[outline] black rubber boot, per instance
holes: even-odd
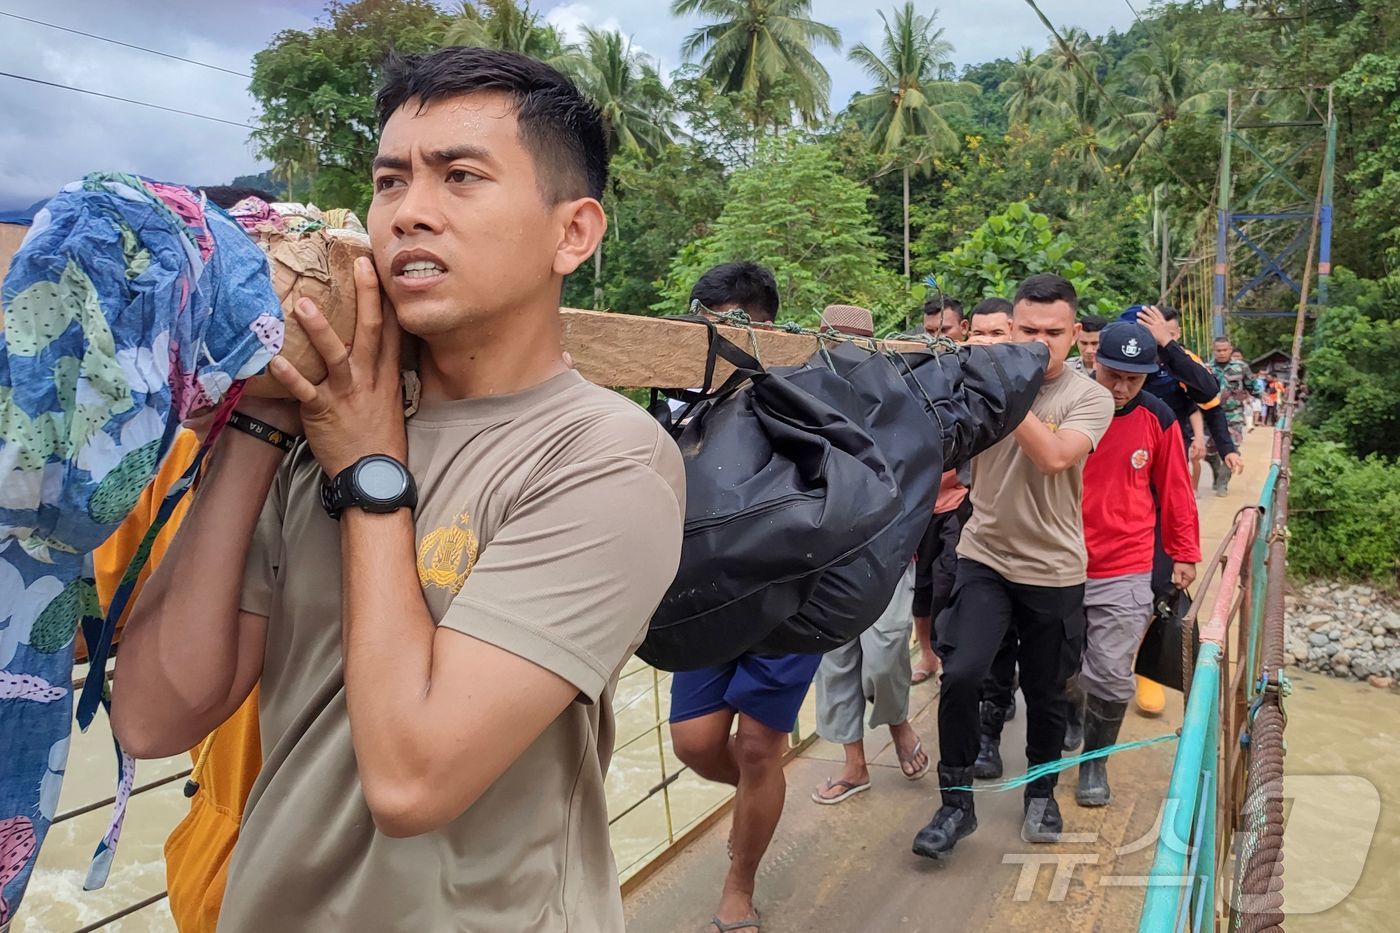
[[[913,843],[912,852],[923,857],[939,860],[947,858],[958,841],[976,831],[977,824],[972,791],[952,790],[948,788],[972,786],[973,767],[954,768],[946,767],[940,762],[937,768],[942,802],[929,824],[919,831]]]
[[[1072,677],[1066,688],[1066,701],[1068,708],[1067,723],[1062,746],[1065,752],[1075,751],[1084,741],[1084,713],[1085,695],[1079,684],[1078,676]]]
[[[1088,694],[1086,702],[1084,751],[1089,752],[1116,744],[1127,706],[1126,702],[1110,702]],[[1079,769],[1076,802],[1083,807],[1104,807],[1111,801],[1111,793],[1107,775],[1107,758],[1101,758],[1081,763]]]
[[[1017,704],[1015,698],[1014,688],[1010,700],[1004,711],[1004,721],[1009,722],[1015,720],[1017,709]]]
[[[1003,764],[999,750],[999,744],[1005,717],[1005,709],[997,706],[993,701],[983,700],[980,704],[979,743],[978,755],[973,768],[976,779],[988,780],[1000,778],[1003,773]]]
[[[1057,843],[1063,830],[1063,821],[1054,795],[1055,775],[1038,779],[1026,787],[1024,802],[1024,817],[1021,837],[1026,843]]]

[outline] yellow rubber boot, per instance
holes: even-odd
[[[1149,717],[1159,716],[1165,708],[1165,696],[1163,687],[1156,682],[1136,674],[1136,706],[1140,713]]]

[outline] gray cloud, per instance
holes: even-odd
[[[0,77],[0,208],[23,207],[92,170],[123,170],[190,184],[220,183],[261,168],[249,144],[246,129]],[[5,71],[244,123],[252,122],[257,110],[243,78],[0,16],[0,61]],[[243,72],[250,70],[251,58],[281,28],[306,28],[317,14],[320,2],[274,4],[261,2],[198,5],[166,0],[121,4],[84,0],[56,4],[33,0],[11,0],[7,11]]]

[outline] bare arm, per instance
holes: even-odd
[[[494,645],[446,628],[434,627],[416,575],[414,530],[407,511],[376,516],[352,508],[342,518],[343,628],[347,706],[359,775],[376,828],[386,835],[400,837],[425,833],[450,822],[470,807],[578,696],[578,688],[557,674]]]
[[[247,554],[260,511],[283,455],[276,447],[234,431],[226,431],[218,440],[198,495],[161,564],[155,569],[130,614],[123,633],[118,676],[114,679],[112,721],[115,735],[130,753],[141,758],[163,757],[189,750],[236,710],[261,675],[266,618],[238,611]],[[259,409],[256,415],[272,422],[274,417]]]
[[[1088,455],[1092,449],[1093,441],[1089,436],[1076,430],[1052,431],[1033,413],[1029,413],[1012,434],[1019,446],[1043,474],[1055,475],[1068,469]]]
[[[1189,422],[1192,432],[1192,436],[1190,440],[1190,462],[1195,463],[1203,459],[1206,453],[1205,444],[1204,419],[1201,410],[1196,407],[1189,416]]]

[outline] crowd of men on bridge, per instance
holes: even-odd
[[[1063,752],[1113,747],[1130,701],[1151,716],[1164,709],[1162,686],[1134,675],[1134,659],[1158,601],[1191,587],[1201,557],[1195,489],[1201,459],[1211,463],[1217,496],[1244,467],[1239,451],[1259,389],[1229,338],[1216,338],[1208,365],[1181,344],[1179,313],[1170,306],[1134,306],[1113,322],[1079,312],[1079,297],[1068,280],[1049,274],[1029,277],[1010,298],[988,297],[969,309],[953,296],[935,296],[922,308],[925,333],[968,343],[1040,342],[1050,349],[1045,381],[1024,423],[969,465],[945,472],[927,532],[890,606],[857,641],[823,655],[743,656],[724,666],[674,674],[670,717],[675,753],[701,776],[737,787],[729,867],[713,925],[721,932],[759,928],[754,899],[757,871],[783,811],[786,743],[813,679],[817,690],[817,734],[844,747],[845,765],[810,795],[815,803],[833,807],[873,788],[864,742],[867,703],[870,728],[888,727],[904,778],[917,781],[934,768],[942,801],[911,845],[919,856],[942,860],[977,827],[973,782],[1003,777],[1000,740],[1003,725],[1014,713],[1017,686],[1026,700],[1028,765],[1057,762]],[[696,284],[691,299],[716,314],[740,309],[757,322],[777,321],[780,297],[771,271],[751,261],[714,267]],[[1055,843],[1064,829],[1052,773],[1025,785],[1022,839],[1034,843]],[[911,685],[939,682],[937,766],[908,719]],[[1106,757],[1081,763],[1074,798],[1081,807],[1102,807],[1111,801]]]
[[[624,924],[603,788],[613,745],[612,694],[679,562],[686,501],[684,463],[675,442],[642,409],[570,371],[558,316],[562,282],[596,251],[606,228],[607,141],[601,112],[552,67],[510,52],[455,47],[390,63],[378,100],[379,147],[366,226],[375,258],[356,267],[359,319],[349,348],[310,301],[294,313],[325,367],[316,383],[280,357],[270,367],[288,399],[239,398],[236,417],[213,439],[197,495],[128,615],[112,697],[113,730],[129,753],[148,759],[200,748],[195,806],[166,849],[170,904],[181,930],[620,930]],[[1050,358],[1030,415],[1005,439],[945,476],[925,537],[892,603],[859,640],[825,656],[741,657],[721,667],[675,675],[669,715],[676,754],[699,775],[737,787],[728,871],[712,926],[721,933],[758,931],[754,879],[784,807],[786,738],[815,679],[821,735],[846,747],[846,765],[812,794],[817,805],[837,805],[872,787],[861,741],[865,725],[889,726],[906,779],[936,771],[941,802],[912,840],[916,854],[945,859],[977,825],[970,785],[1001,772],[998,741],[1017,685],[1025,698],[1029,763],[1057,762],[1066,748],[1110,748],[1134,693],[1133,658],[1158,593],[1191,584],[1201,554],[1190,466],[1213,453],[1219,491],[1238,470],[1252,379],[1225,339],[1206,367],[1181,346],[1178,316],[1168,307],[1134,307],[1112,323],[1082,317],[1070,282],[1041,274],[968,310],[945,296],[924,307],[925,329],[961,342],[1041,342]],[[743,261],[709,270],[692,294],[711,313],[742,309],[754,322],[778,319],[778,293],[770,271]],[[1053,842],[1063,826],[1052,775],[1026,785],[1023,838]],[[936,759],[908,721],[911,684],[941,680]],[[1086,807],[1111,800],[1103,760],[1081,766],[1075,796]],[[177,446],[143,501],[157,506],[198,442]],[[406,399],[400,371],[400,331],[418,338],[417,390]],[[138,530],[110,543],[109,583],[144,539]]]

